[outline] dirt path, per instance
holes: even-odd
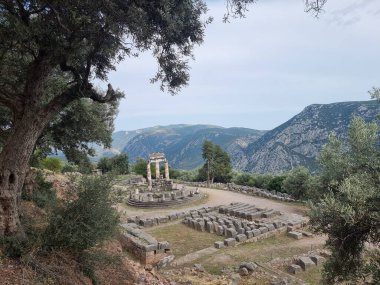
[[[204,188],[199,188],[200,191],[208,196],[207,202],[201,204],[189,206],[184,206],[179,208],[173,209],[168,208],[166,209],[151,209],[153,210],[140,209],[124,205],[119,205],[118,209],[126,212],[128,216],[134,216],[149,217],[153,216],[174,213],[183,211],[187,211],[193,209],[197,209],[202,207],[222,205],[228,204],[232,202],[241,202],[253,204],[261,207],[273,209],[283,212],[288,213],[294,213],[303,215],[306,211],[306,207],[299,205],[295,205],[290,203],[282,202],[278,202],[274,200],[252,196],[230,191],[216,189]],[[196,189],[195,187],[191,187],[187,186],[187,187]]]

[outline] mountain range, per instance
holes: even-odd
[[[280,173],[291,169],[299,165],[303,165],[313,171],[317,168],[315,159],[322,147],[327,141],[329,134],[333,132],[340,138],[346,139],[351,119],[354,115],[362,117],[366,121],[371,121],[376,119],[380,112],[380,104],[376,101],[358,101],[354,102],[344,102],[328,104],[314,104],[307,107],[301,112],[283,124],[269,131],[244,128],[227,128],[210,125],[187,125],[183,124],[164,126],[159,126],[131,131],[118,131],[113,134],[112,148],[108,150],[98,150],[98,155],[109,156],[118,153],[127,153],[132,163],[139,157],[146,158],[153,152],[164,152],[172,168],[187,170],[197,168],[203,164],[201,152],[203,142],[206,138],[219,145],[229,153],[234,169],[240,171],[262,173]]]

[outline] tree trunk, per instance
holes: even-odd
[[[21,198],[21,193],[25,177],[28,167],[29,160],[33,152],[36,141],[42,132],[49,120],[51,116],[40,117],[37,111],[30,107],[25,111],[23,115],[15,120],[13,129],[0,154],[0,236],[5,235],[24,235],[20,221],[19,214],[19,206]]]
[[[207,187],[211,186],[210,185],[210,164],[208,159],[207,164]]]

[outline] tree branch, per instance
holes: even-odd
[[[0,105],[2,105],[9,108],[14,112],[17,113],[21,111],[22,107],[22,103],[21,98],[19,95],[10,93],[4,90],[5,89],[0,89]]]
[[[324,5],[326,4],[327,0],[304,0],[305,2],[305,12],[309,13],[310,12],[314,13],[316,18],[317,17],[319,16],[319,15],[323,10]]]
[[[92,88],[92,93],[90,97],[93,100],[97,102],[104,103],[110,102],[114,101],[118,99],[118,97],[111,84],[108,84],[108,89],[105,95],[103,95],[97,92],[93,89]]]

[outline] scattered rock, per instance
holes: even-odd
[[[193,267],[196,271],[200,272],[204,272],[205,271],[202,265],[200,264],[194,264]]]
[[[314,255],[310,256],[310,258],[317,266],[321,264],[325,259],[324,257],[317,255]]]
[[[291,264],[288,269],[289,272],[293,274],[296,274],[302,271],[302,270],[301,266],[295,264]]]
[[[230,282],[229,285],[238,285],[241,279],[240,275],[235,273],[236,274],[231,274],[229,277]]]
[[[307,270],[309,268],[316,266],[316,264],[308,257],[300,257],[298,261],[298,263],[302,268],[303,270]]]
[[[240,267],[238,273],[239,271],[240,276],[248,276],[249,274],[249,273],[248,269],[244,267]]]
[[[294,231],[289,231],[287,235],[290,237],[294,238],[295,239],[301,239],[303,235],[302,234],[302,233]]]
[[[242,262],[239,267],[239,269],[241,268],[245,268],[250,272],[252,273],[257,267],[257,265],[255,263],[251,262]]]

